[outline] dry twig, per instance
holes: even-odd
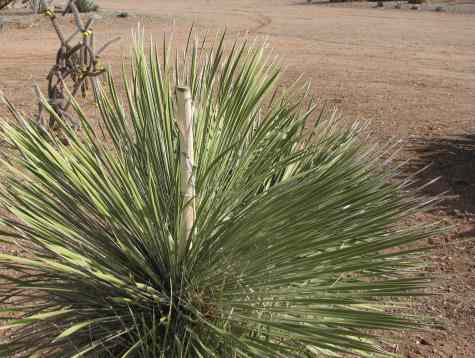
[[[116,38],[108,42],[98,50],[96,52],[94,41],[93,25],[98,17],[91,17],[84,23],[81,18],[76,4],[76,0],[69,0],[61,15],[72,13],[74,17],[76,26],[76,30],[68,37],[64,35],[57,21],[56,15],[53,10],[48,8],[46,0],[41,0],[42,4],[45,9],[44,14],[48,16],[55,30],[60,42],[60,47],[57,52],[55,65],[50,70],[47,77],[48,83],[47,101],[56,114],[61,118],[69,121],[73,128],[78,129],[79,125],[72,118],[67,112],[71,104],[73,98],[80,92],[84,98],[88,89],[88,81],[102,74],[106,71],[101,63],[100,58],[101,53],[113,43],[121,38]],[[40,97],[38,115],[38,123],[43,130],[58,130],[56,120],[54,115],[50,115],[48,126],[46,128],[43,112],[45,105],[42,100],[38,88],[37,93]],[[73,42],[79,36],[79,41]],[[70,83],[71,88],[66,84]]]

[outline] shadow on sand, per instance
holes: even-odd
[[[409,151],[415,154],[415,159],[408,164],[405,170],[405,174],[410,175],[415,173],[426,167],[416,178],[416,185],[423,185],[429,182],[435,178],[440,178],[424,188],[423,192],[430,196],[445,194],[445,198],[440,204],[440,208],[449,214],[456,215],[470,215],[475,214],[475,135],[469,134],[443,138],[418,138],[412,139],[407,147]]]

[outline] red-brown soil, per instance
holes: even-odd
[[[437,176],[442,179],[426,188],[427,195],[446,193],[447,199],[435,211],[411,219],[416,222],[440,221],[453,226],[449,234],[430,240],[436,247],[428,256],[432,271],[440,277],[434,289],[436,295],[416,300],[413,304],[414,313],[432,316],[445,322],[445,328],[426,332],[398,334],[401,343],[389,349],[409,357],[475,357],[475,241],[468,239],[475,236],[475,24],[474,3],[467,2],[447,12],[398,10],[388,3],[380,10],[367,3],[347,4],[307,4],[305,0],[296,1],[290,0],[98,0],[103,18],[95,28],[99,42],[121,34],[126,40],[108,51],[104,58],[119,72],[119,65],[128,48],[130,32],[140,20],[148,34],[152,34],[158,41],[164,33],[174,32],[178,42],[182,42],[193,22],[198,29],[227,29],[231,40],[245,35],[266,37],[287,69],[282,82],[289,83],[302,73],[312,82],[312,89],[316,96],[338,105],[347,120],[369,121],[374,141],[387,142],[391,137],[401,141],[404,148],[400,159],[413,159],[406,172],[410,175],[426,165],[433,164],[420,178],[421,183]],[[0,88],[19,109],[29,114],[35,111],[32,81],[45,85],[45,76],[53,62],[57,39],[46,18],[26,15],[22,12],[9,10],[6,23],[0,33]],[[118,11],[130,12],[127,18],[115,17]],[[64,26],[73,20],[68,17],[60,20]],[[5,106],[0,105],[0,118],[6,114]]]

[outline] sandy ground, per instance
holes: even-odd
[[[192,23],[200,29],[227,29],[230,39],[243,37],[247,33],[267,38],[287,70],[282,82],[289,83],[302,73],[312,82],[312,90],[318,97],[339,106],[347,119],[369,121],[374,140],[383,142],[391,138],[401,139],[405,145],[404,158],[414,158],[408,174],[432,162],[432,167],[421,180],[439,176],[442,180],[426,189],[428,194],[449,193],[448,200],[434,212],[413,219],[431,222],[439,220],[454,225],[454,229],[446,236],[434,239],[431,243],[439,247],[428,255],[434,266],[430,269],[441,276],[436,296],[414,302],[415,313],[434,316],[446,322],[446,328],[442,330],[401,335],[401,344],[389,348],[408,357],[475,357],[475,244],[459,238],[475,237],[475,15],[471,14],[474,3],[452,4],[457,11],[438,12],[395,9],[388,3],[382,10],[366,3],[350,4],[308,4],[304,1],[280,0],[98,0],[103,16],[96,29],[101,41],[120,34],[127,38],[139,20],[143,23],[147,32],[160,39],[163,33],[174,31],[179,42],[185,37]],[[35,81],[43,86],[45,75],[53,62],[57,41],[45,18],[33,18],[16,11],[9,11],[6,24],[0,32],[0,87],[19,108],[27,112],[34,111],[31,83]],[[106,61],[117,68],[129,44],[127,39],[107,52]],[[127,11],[131,15],[124,19],[113,16],[117,11]],[[61,20],[66,27],[71,18]],[[0,106],[0,117],[6,109]]]

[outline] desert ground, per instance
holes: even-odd
[[[413,302],[414,314],[432,316],[443,322],[436,330],[397,334],[398,343],[387,349],[407,357],[475,357],[475,242],[468,238],[475,237],[475,2],[452,2],[442,4],[444,11],[435,11],[436,4],[429,3],[413,11],[406,4],[400,9],[395,9],[395,3],[387,2],[383,8],[375,8],[372,2],[333,4],[317,2],[310,4],[302,0],[99,0],[101,19],[94,28],[100,42],[118,35],[123,37],[121,43],[110,48],[103,58],[117,73],[130,45],[130,33],[140,21],[147,33],[159,41],[164,33],[173,35],[182,44],[192,24],[199,33],[208,29],[211,33],[226,29],[229,41],[247,36],[266,39],[286,70],[282,78],[282,86],[288,85],[301,74],[312,83],[311,89],[322,101],[337,105],[346,120],[368,122],[372,140],[383,143],[389,140],[401,141],[402,150],[397,160],[410,160],[405,173],[409,175],[428,165],[432,165],[420,176],[421,183],[440,176],[440,180],[424,189],[426,195],[445,193],[447,199],[430,212],[411,219],[417,222],[441,222],[450,226],[449,232],[427,243],[435,248],[427,254],[428,269],[438,276],[432,295]],[[34,17],[24,11],[11,9],[3,12],[6,22],[0,32],[0,89],[22,112],[33,113],[36,109],[32,86],[34,81],[44,87],[46,74],[53,63],[58,41],[46,17]],[[62,25],[71,27],[71,16],[59,19]],[[8,118],[5,106],[0,105],[0,117]],[[117,17],[118,12],[128,12],[128,17]]]

